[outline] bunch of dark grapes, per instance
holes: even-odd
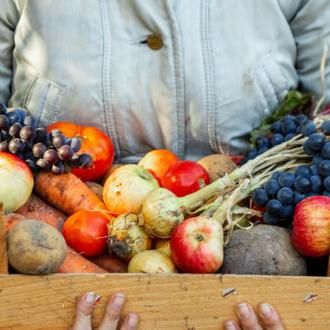
[[[254,203],[258,206],[265,207],[265,211],[263,217],[265,223],[274,225],[279,224],[286,226],[291,224],[295,205],[305,198],[312,196],[321,195],[330,196],[330,140],[327,142],[327,135],[330,135],[330,121],[325,121],[321,127],[321,133],[314,132],[310,134],[308,139],[304,143],[303,147],[306,154],[312,157],[312,163],[309,165],[302,165],[297,167],[294,172],[275,172],[267,183],[261,188],[255,190],[252,198]]]
[[[40,170],[51,171],[56,174],[61,174],[65,172],[69,172],[73,167],[86,167],[90,166],[92,161],[90,156],[86,154],[76,155],[81,146],[79,138],[68,139],[58,130],[53,130],[49,135],[45,128],[36,127],[36,124],[32,116],[24,109],[20,108],[16,108],[9,111],[5,105],[0,104],[0,152],[9,152],[16,155],[25,161],[34,173]]]
[[[310,121],[306,115],[302,114],[296,116],[288,115],[272,124],[270,129],[271,133],[267,136],[263,136],[257,137],[256,141],[255,148],[251,149],[245,158],[243,162],[253,159],[264,152],[273,147],[291,139],[295,136],[299,134],[306,136],[308,136],[316,132],[316,126],[313,121]]]

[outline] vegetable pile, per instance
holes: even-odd
[[[14,271],[26,274],[38,274],[82,272],[201,273],[269,274],[276,275],[307,275],[308,257],[323,257],[329,255],[330,241],[330,123],[325,115],[309,118],[306,108],[310,102],[310,96],[291,91],[284,103],[251,134],[251,148],[239,164],[240,157],[221,154],[208,155],[197,161],[182,160],[168,149],[150,150],[136,165],[113,164],[114,154],[111,138],[94,127],[81,127],[71,123],[57,122],[46,128],[37,128],[32,117],[24,109],[7,109],[4,105],[0,106],[1,143],[0,164],[2,164],[0,198],[5,210],[5,222],[8,238],[9,263]]]

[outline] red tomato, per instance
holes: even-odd
[[[195,162],[187,160],[183,160],[177,162],[170,166],[168,170],[165,174],[161,179],[161,183],[162,187],[167,188],[178,196],[184,196],[196,191],[200,189],[209,184],[210,180],[209,176],[206,170],[199,164]]]
[[[111,138],[98,128],[86,126],[81,126],[68,122],[57,122],[47,127],[49,132],[55,129],[59,129],[66,137],[79,137],[81,140],[81,148],[78,154],[87,153],[92,157],[93,161],[92,166],[88,168],[76,168],[71,171],[84,181],[94,181],[100,178],[107,173],[111,166],[114,158],[114,147]]]
[[[65,222],[63,228],[62,233],[68,245],[73,248],[77,252],[89,257],[93,257],[101,255],[104,251],[107,245],[108,230],[107,226],[109,222],[108,218],[100,212],[94,211],[89,211],[83,209],[70,216]]]
[[[150,171],[153,175],[158,181],[160,183],[161,178],[166,172],[171,165],[179,161],[179,157],[169,150],[165,149],[156,149],[147,153],[140,161],[138,165]]]

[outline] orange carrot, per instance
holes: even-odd
[[[97,265],[103,268],[109,272],[112,273],[127,273],[127,271],[128,265],[119,259],[114,256],[106,254],[98,257],[96,257],[90,258],[91,261]]]
[[[110,215],[110,214],[105,205],[89,187],[72,173],[57,175],[47,172],[40,172],[35,178],[35,190],[37,194],[47,202],[58,209],[69,215],[70,215],[82,209],[101,211],[103,211]]]
[[[58,271],[60,273],[106,273],[108,272],[104,269],[98,266],[81,255],[72,249],[68,247],[67,257],[66,258],[61,266]]]
[[[47,223],[56,228],[60,231],[62,231],[63,224],[67,217],[61,212],[55,209],[46,203],[38,197],[32,194],[28,201],[20,208],[15,212],[22,215],[26,218],[37,220]]]

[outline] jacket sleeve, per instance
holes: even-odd
[[[302,90],[314,92],[319,98],[322,93],[320,67],[321,59],[324,52],[324,46],[327,45],[328,49],[325,72],[326,92],[326,102],[330,103],[330,4],[329,0],[299,0],[291,1],[286,2],[296,7],[291,18],[289,18],[291,28],[297,47],[296,69],[300,80],[300,86]]]
[[[12,71],[13,69],[13,60],[14,38],[15,28],[19,18],[19,14],[16,6],[12,0],[0,0],[0,101],[7,104],[11,94]]]

